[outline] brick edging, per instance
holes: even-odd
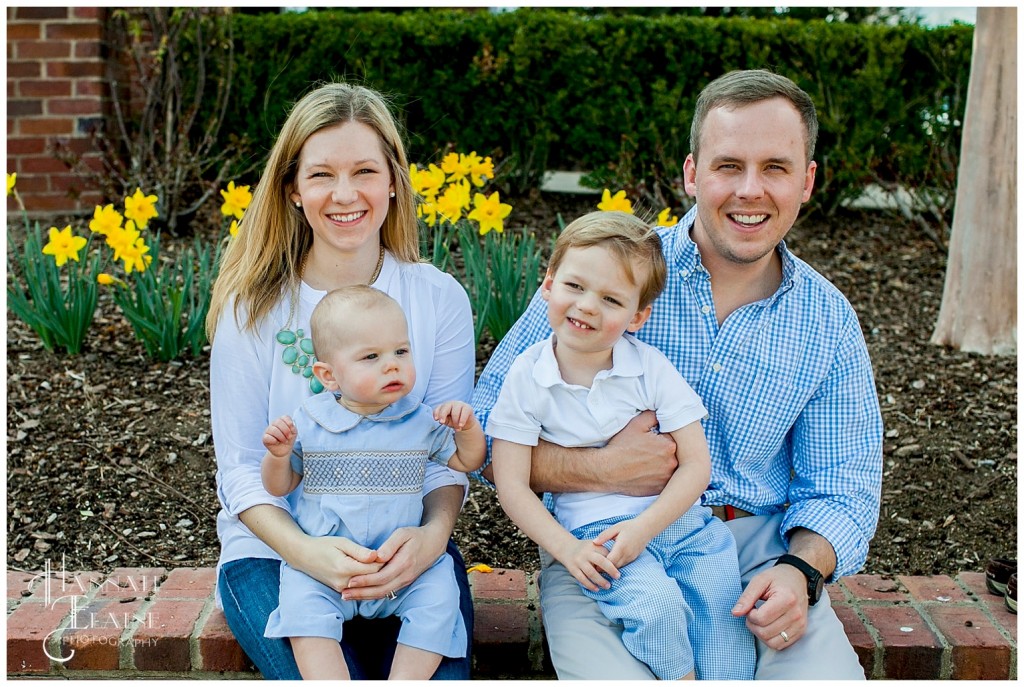
[[[118,568],[107,575],[86,571],[73,572],[7,573],[7,676],[42,676],[68,678],[252,678],[256,672],[237,644],[213,598],[215,571],[211,568]],[[983,572],[947,576],[899,576],[892,580],[876,575],[854,575],[828,587],[832,602],[870,679],[1016,679],[1017,637],[1016,616],[1008,613],[1001,599],[986,592]],[[491,679],[554,678],[543,637],[537,586],[539,574],[498,568],[489,573],[469,573],[475,608],[474,649],[474,677]]]

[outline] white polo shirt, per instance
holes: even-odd
[[[590,388],[567,383],[562,379],[554,353],[554,336],[535,343],[516,358],[504,380],[499,397],[487,421],[486,433],[492,437],[523,445],[536,446],[539,438],[564,447],[602,447],[634,417],[645,410],[655,410],[661,433],[671,432],[704,418],[708,414],[700,399],[668,359],[657,349],[626,334],[614,345],[612,367],[597,374]],[[586,524],[613,517],[633,516],[647,508],[657,497],[634,497],[611,493],[584,492],[553,494],[555,518],[569,531]]]

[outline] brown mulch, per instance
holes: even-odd
[[[208,410],[208,356],[161,364],[148,359],[111,303],[103,299],[84,353],[76,358],[44,351],[30,330],[8,313],[7,404],[7,564],[12,569],[40,571],[46,562],[73,570],[108,570],[124,566],[213,566],[217,560],[215,466]],[[1014,555],[1017,543],[1016,358],[964,354],[928,344],[943,291],[945,254],[915,229],[871,215],[845,217],[827,224],[812,219],[795,228],[786,243],[845,292],[858,311],[872,357],[886,429],[883,499],[879,525],[864,572],[881,574],[954,574],[960,570],[979,571],[988,557]],[[530,570],[538,567],[535,547],[506,519],[490,489],[475,483],[455,533],[467,562]],[[555,229],[555,211],[568,220],[596,205],[594,198],[543,194],[517,203],[510,226]],[[484,342],[479,357],[483,362],[493,342]]]

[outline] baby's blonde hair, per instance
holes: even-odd
[[[619,211],[595,211],[582,216],[568,225],[557,238],[548,266],[549,273],[555,274],[569,248],[584,248],[600,245],[610,250],[619,260],[630,283],[641,287],[639,307],[643,309],[654,301],[665,287],[667,268],[662,252],[660,238],[651,226],[632,214]],[[638,284],[635,269],[639,265],[645,274],[644,283]]]
[[[399,318],[408,327],[405,315],[399,303],[382,291],[366,285],[353,285],[339,288],[328,292],[314,308],[310,321],[311,337],[315,354],[320,360],[326,352],[341,345],[351,331],[346,324],[352,319],[353,314],[365,311],[373,311],[375,317],[382,319],[389,317]]]

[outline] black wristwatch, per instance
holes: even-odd
[[[793,566],[803,573],[807,580],[807,588],[809,604],[811,606],[815,605],[821,597],[824,584],[824,579],[822,575],[818,570],[802,559],[796,556],[789,554],[784,554],[777,559],[775,565],[785,564]]]

